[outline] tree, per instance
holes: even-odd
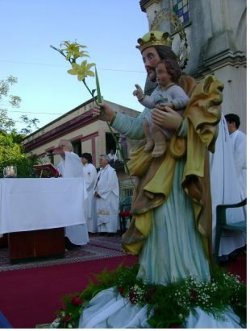
[[[26,115],[22,115],[21,117],[22,121],[26,124],[26,127],[21,130],[21,133],[25,135],[26,135],[32,132],[32,127],[38,128],[37,125],[39,122],[40,121],[36,118],[32,119],[29,119]]]
[[[23,147],[21,143],[25,136],[26,135],[32,132],[32,126],[37,127],[38,119],[34,119],[30,120],[27,116],[23,115],[21,118],[26,126],[19,133],[15,127],[15,121],[8,116],[8,111],[6,108],[2,108],[1,104],[3,100],[11,107],[19,107],[21,101],[20,97],[9,94],[10,88],[13,84],[17,83],[17,79],[13,76],[9,76],[6,80],[0,80],[0,177],[4,176],[3,175],[3,168],[9,165],[16,165],[17,169],[18,177],[29,177],[33,176],[33,165],[38,162],[38,157],[34,155],[29,155],[24,152]]]
[[[0,135],[0,177],[3,177],[3,170],[5,166],[12,165],[17,165],[17,177],[33,177],[34,175],[33,169],[33,165],[39,162],[37,155],[31,155],[24,153],[22,145],[15,142],[12,134],[5,133],[1,132]]]
[[[4,80],[0,80],[0,106],[3,101],[5,101],[9,106],[17,108],[19,107],[21,102],[21,98],[18,96],[13,95],[9,94],[11,86],[17,83],[17,78],[11,75]],[[0,107],[0,131],[8,133],[13,132],[13,131],[17,132],[16,128],[15,127],[15,121],[8,116],[8,109]],[[20,118],[25,125],[25,129],[23,127],[19,133],[23,135],[27,135],[27,134],[31,133],[33,128],[38,129],[37,125],[39,122],[38,118],[30,119],[25,115],[22,115]]]

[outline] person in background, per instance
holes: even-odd
[[[239,130],[240,124],[240,118],[237,114],[231,113],[225,115],[225,119],[226,119],[230,136],[230,140],[232,141],[234,156],[235,165],[243,200],[247,195],[247,159],[246,155],[247,149],[247,143],[246,134]]]
[[[108,155],[109,159],[110,162],[112,160],[115,161],[117,160],[117,156],[113,149],[111,149]]]
[[[65,139],[61,139],[57,148],[52,153],[60,155],[61,159],[60,163],[56,166],[59,171],[61,176],[66,178],[70,178],[74,177],[78,178],[83,178],[83,172],[81,160],[77,154],[73,152],[73,147],[70,141]],[[65,247],[68,249],[72,249],[80,246],[85,245],[89,242],[89,237],[87,227],[87,223],[83,224],[75,225],[65,227]]]
[[[86,212],[86,219],[88,230],[88,232],[92,233],[96,233],[97,231],[97,225],[95,221],[94,214],[94,199],[93,195],[94,191],[94,186],[96,182],[97,176],[97,171],[95,167],[92,163],[92,155],[89,153],[84,153],[81,155],[81,159],[83,166],[83,175],[85,182],[87,191]]]
[[[113,168],[115,165],[115,161],[119,160],[118,159],[118,158],[116,154],[113,149],[111,149],[108,155],[109,159],[109,163]]]
[[[177,111],[182,115],[189,100],[189,98],[183,89],[177,84],[181,75],[181,70],[177,61],[170,59],[166,59],[159,62],[156,67],[156,77],[158,84],[157,86],[151,95],[145,95],[142,89],[139,85],[135,85],[136,89],[133,93],[141,104],[146,107],[152,109],[158,106],[165,105]],[[152,157],[158,157],[164,154],[167,148],[167,143],[174,134],[174,130],[163,129],[152,122],[151,113],[144,124],[144,128],[146,139],[146,144],[144,148],[145,153],[152,151]]]
[[[109,157],[106,155],[100,155],[99,161],[100,165],[100,168],[94,190],[95,207],[96,221],[97,225],[98,233],[102,233],[113,234],[117,233],[118,227],[119,200],[119,184],[117,175],[115,169],[110,166],[109,161]]]

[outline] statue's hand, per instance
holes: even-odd
[[[92,111],[92,116],[94,117],[98,117],[99,120],[110,122],[113,118],[115,116],[115,112],[113,111],[111,107],[104,103],[99,103],[99,106],[96,106]]]
[[[133,91],[133,95],[136,96],[139,101],[143,99],[144,98],[144,94],[142,88],[137,84],[135,84],[135,86],[136,90]]]
[[[172,129],[177,130],[179,127],[181,123],[183,118],[182,117],[179,113],[167,106],[162,106],[162,105],[157,108],[152,109],[152,119],[153,123],[167,129]]]

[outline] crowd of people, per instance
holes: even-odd
[[[84,224],[69,226],[65,228],[65,247],[68,249],[72,249],[86,245],[89,241],[89,234],[97,233],[111,235],[116,234],[119,228],[118,218],[119,212],[119,184],[117,175],[115,169],[110,164],[114,159],[115,155],[112,149],[110,153],[111,157],[108,155],[100,155],[99,161],[100,167],[98,173],[96,168],[93,164],[92,155],[89,153],[83,153],[80,158],[75,152],[74,154],[72,143],[68,140],[62,138],[53,153],[60,155],[61,160],[57,166],[61,177],[77,177],[82,178],[85,188],[84,215],[85,220]]]

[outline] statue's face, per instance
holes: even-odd
[[[155,81],[156,79],[156,74],[155,69],[157,64],[160,60],[160,56],[159,55],[154,47],[148,47],[142,52],[142,56],[146,71],[147,71],[148,76],[151,81]]]
[[[156,68],[156,79],[158,84],[163,87],[167,87],[172,81],[172,77],[171,76],[168,72],[165,64],[163,63],[159,63]]]

